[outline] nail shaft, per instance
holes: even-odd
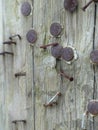
[[[59,44],[57,43],[50,43],[52,44],[48,44],[46,45],[40,46],[40,48],[44,48],[45,49],[49,46],[55,46]]]
[[[3,44],[16,44],[16,42],[10,41],[5,41],[7,42],[3,42]]]
[[[9,37],[10,40],[13,40],[14,37],[18,37],[19,39],[20,40],[21,40],[21,36],[18,34],[14,35]]]
[[[22,76],[26,76],[26,72],[20,73],[22,72],[18,73],[15,73],[15,77]]]
[[[27,123],[26,122],[26,120],[15,120],[13,121],[12,122],[12,123],[21,122]]]
[[[15,55],[11,52],[8,52],[4,51],[6,52],[1,52],[0,55],[6,55],[4,54]]]
[[[61,96],[61,94],[62,93],[58,92],[48,101],[48,103],[43,105],[46,107],[49,106],[53,106],[53,104],[57,104],[57,102],[53,102],[54,100],[57,96]]]
[[[95,0],[92,0],[88,2],[82,9],[84,12],[85,10],[85,9]]]
[[[67,75],[62,71],[61,70],[60,74],[71,81],[73,81],[73,77],[70,77]]]
[[[55,98],[61,94],[60,92],[57,92],[50,100],[47,104],[51,103]]]
[[[53,102],[51,103],[47,104],[49,103],[45,104],[44,103],[44,107],[52,106],[51,107],[55,104],[56,106],[57,104],[57,102]]]

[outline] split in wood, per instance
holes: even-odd
[[[5,44],[10,44],[8,45],[12,44],[15,44],[16,46],[16,42],[10,41],[6,41],[2,43]]]
[[[53,101],[56,99],[57,95],[58,97],[61,96],[61,92],[57,92],[48,102],[47,104],[43,104],[44,107],[52,106],[51,107],[54,105],[57,105],[57,101]]]
[[[15,73],[15,77],[22,76],[26,76],[26,72],[18,72],[20,73]]]
[[[13,35],[8,38],[11,40],[13,40],[14,37],[18,37],[19,39],[20,40],[21,40],[21,36],[18,34],[14,35]]]
[[[49,46],[55,46],[59,44],[57,43],[53,43],[49,44],[41,46],[39,47],[45,49]]]
[[[60,74],[66,78],[70,81],[73,81],[74,80],[73,77],[68,77],[70,76],[66,75],[61,69]]]
[[[5,52],[1,52],[0,55],[6,55],[4,54],[15,55],[11,52],[8,52],[4,51]]]
[[[11,122],[14,123],[21,122],[26,123],[26,120],[15,120]]]
[[[88,6],[92,3],[94,2],[98,2],[98,0],[90,0],[82,9],[84,12]]]

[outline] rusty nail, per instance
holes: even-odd
[[[5,44],[10,44],[8,45],[12,44],[16,44],[16,42],[10,41],[6,41],[2,43]]]
[[[94,116],[98,115],[98,100],[92,100],[88,103],[87,110],[88,108],[88,113],[92,114]]]
[[[49,103],[51,104],[43,104],[44,107],[48,107],[48,106],[52,107],[53,105],[53,103]]]
[[[74,56],[74,52],[72,48],[70,47],[65,47],[64,49],[63,47],[62,54],[62,58],[66,61],[68,62],[73,60]]]
[[[20,73],[15,73],[15,77],[22,76],[26,76],[26,72],[18,72]]]
[[[31,43],[35,43],[37,39],[37,32],[33,29],[32,29],[28,31],[26,35],[27,41]]]
[[[61,96],[61,92],[57,92],[48,102],[48,103],[43,105],[46,107],[50,106],[54,106],[52,105],[55,104],[57,105],[57,101],[53,102],[54,100],[57,96]]]
[[[60,24],[58,23],[52,23],[50,27],[50,31],[51,35],[55,36],[53,37],[58,37],[62,31],[62,28]]]
[[[84,12],[86,9],[94,0],[90,0],[82,9]]]
[[[93,2],[98,2],[98,0],[90,0],[82,9],[84,12],[86,8]]]
[[[74,77],[69,77],[68,75],[66,75],[61,69],[60,74],[71,81],[75,80],[72,78]]]
[[[75,11],[75,9],[76,9],[78,4],[77,0],[64,0],[64,8],[71,12]]]
[[[5,52],[1,52],[0,55],[5,55],[6,54],[13,55],[13,53],[12,52],[8,52],[4,51]]]
[[[63,47],[62,46],[58,44],[59,45],[53,46],[51,48],[51,52],[52,56],[56,58],[56,59],[60,59],[62,55]]]
[[[52,101],[53,103],[53,101],[57,96],[61,96],[61,93],[59,92],[57,92],[50,100],[48,103],[49,105]]]
[[[26,120],[15,120],[13,121],[12,122],[12,123],[21,122],[27,123],[26,122]]]
[[[14,37],[18,37],[19,39],[20,40],[21,40],[21,36],[18,34],[16,34],[9,37],[10,40],[13,40]]]
[[[39,47],[45,49],[49,46],[55,46],[59,44],[57,43],[53,43],[49,44],[41,46]]]
[[[53,105],[57,105],[59,103],[55,102],[51,102],[53,103],[43,104],[44,107],[48,107],[48,106],[52,107]]]
[[[91,63],[95,64],[93,65],[98,65],[98,50],[94,50],[90,53],[90,57]]]
[[[30,15],[31,11],[31,6],[29,2],[26,2],[22,3],[21,9],[21,13],[25,16],[26,16]]]

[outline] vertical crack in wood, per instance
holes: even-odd
[[[34,123],[34,127],[33,125],[34,130],[36,130],[35,125],[35,95],[36,97],[35,92],[35,79],[34,81],[35,77],[34,79],[35,74],[35,70],[34,72],[35,67],[34,56],[34,46],[32,49],[32,61],[33,75],[33,80],[32,78],[33,83],[32,86],[33,84],[32,89],[32,94],[33,108],[33,115]]]
[[[97,8],[95,3],[95,6],[94,15],[95,13],[94,18],[94,24],[93,37],[93,49],[95,49],[95,34],[96,28],[95,30],[96,24],[96,14]],[[95,99],[95,93],[96,89],[95,91],[96,87],[95,82],[96,82],[95,73],[95,66],[93,66],[94,75],[94,79],[93,88],[94,86],[93,91],[93,99]]]
[[[95,48],[95,39],[96,25],[96,17],[97,7],[95,3],[95,7],[94,10],[95,8],[94,13],[94,22],[93,35],[93,51]],[[94,76],[93,89],[93,99],[97,98],[95,97],[96,95],[96,81],[95,70],[95,66],[93,64],[93,70]],[[93,116],[93,128],[91,129],[95,130],[95,120]]]
[[[34,120],[33,125],[33,130],[36,130],[35,123],[35,76],[34,78],[35,74],[35,70],[34,72],[35,68],[34,55],[34,47],[32,47],[32,68],[33,72],[31,73],[33,73],[32,86],[32,97],[33,107],[32,105],[33,109],[33,122]],[[32,12],[32,29],[33,27],[33,19],[34,5],[34,0],[32,0],[32,9],[33,7]]]
[[[74,84],[73,82],[75,89],[75,115],[76,119],[77,119],[77,101],[76,103],[77,99],[77,89],[75,84],[76,84],[75,80],[74,80]],[[76,69],[75,62],[74,64],[74,77],[75,79],[75,75]],[[78,125],[77,124],[77,120],[76,121],[75,124],[76,122],[75,126],[75,130],[77,130]]]
[[[96,25],[96,16],[97,8],[95,3],[94,17],[94,22],[93,35],[93,49],[95,49],[94,44],[95,46],[95,35],[96,27],[95,29]]]

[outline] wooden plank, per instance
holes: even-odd
[[[17,125],[18,126],[18,130],[24,130],[24,123],[22,122],[18,122]]]
[[[75,82],[76,86],[76,102],[75,100],[76,108],[75,106],[77,120],[76,121],[76,125],[77,129],[80,129],[81,114],[86,110],[86,106],[89,100],[93,98],[93,87],[94,79],[93,81],[94,73],[92,67],[90,63],[89,55],[91,50],[92,50],[93,42],[93,35],[94,29],[93,31],[94,21],[94,6],[93,4],[85,11],[87,12],[81,12],[81,11],[77,14],[80,14],[77,16],[78,20],[78,26],[77,28],[81,31],[77,31],[76,38],[76,47],[79,53],[79,58],[78,63],[75,64],[74,69],[76,80]],[[88,124],[87,129],[94,130],[93,123],[92,121],[88,120]],[[81,5],[82,7],[85,3],[83,1],[81,4]],[[81,27],[79,23],[83,24],[81,25]],[[87,3],[88,1],[85,2]],[[81,21],[82,19],[82,23]],[[89,38],[88,36],[89,34]],[[82,4],[83,3],[83,5]]]
[[[29,70],[32,68],[28,69],[31,64],[32,64],[32,61],[26,62],[30,55],[28,55],[28,52],[30,52],[29,45],[29,44],[26,39],[26,35],[27,31],[31,28],[32,22],[32,15],[26,17],[21,14],[21,6],[24,1],[24,0],[13,1],[11,0],[9,1],[5,1],[3,2],[4,6],[3,5],[4,15],[4,41],[7,41],[10,35],[19,34],[22,38],[22,40],[19,40],[17,37],[13,40],[18,44],[14,45],[6,45],[4,46],[5,50],[10,51],[14,53],[14,57],[10,56],[6,56],[4,60],[5,60],[5,65],[6,71],[5,69],[6,80],[6,84],[4,89],[5,91],[5,113],[4,112],[5,122],[4,129],[8,129],[7,130],[11,129],[11,119],[12,121],[11,114],[16,118],[17,119],[24,118],[28,118],[28,122],[30,121],[32,122],[31,117],[26,117],[26,112],[29,113],[29,112],[26,106],[27,95],[29,88],[31,88],[32,81],[28,83],[27,80],[30,81],[30,80],[23,77],[17,77],[16,79],[14,74],[20,72],[25,72]],[[15,114],[13,115],[12,108],[15,107],[17,107],[13,110],[18,112],[13,113]],[[32,2],[33,1],[29,0],[30,4],[32,4]],[[27,128],[30,129],[31,125]],[[32,98],[29,98],[29,100],[32,100]],[[26,87],[28,86],[28,90],[25,89],[27,89]],[[27,76],[28,76],[28,72],[27,72]],[[33,112],[31,111],[30,111],[31,113]],[[32,109],[31,107],[30,109]],[[29,64],[30,62],[30,65]]]
[[[35,1],[34,4],[34,26],[40,35],[38,40],[36,44],[35,53],[35,70],[36,76],[35,80],[36,84],[35,83],[36,95],[36,101],[35,105],[36,113],[35,112],[36,121],[35,123],[36,129],[61,129],[70,129],[72,130],[77,129],[77,130],[81,129],[81,120],[82,114],[86,109],[86,105],[88,101],[89,98],[93,98],[93,80],[94,74],[92,69],[91,71],[91,67],[89,59],[89,54],[92,48],[93,43],[93,39],[94,13],[94,8],[93,4],[86,12],[83,12],[80,8],[86,3],[83,1],[78,1],[79,5],[78,9],[75,13],[71,14],[67,11],[63,10],[64,9],[61,10],[63,2],[64,1],[47,1],[47,2],[43,0],[44,1]],[[59,38],[59,42],[64,46],[70,45],[75,47],[77,49],[79,56],[79,60],[71,65],[68,65],[65,63],[63,61],[61,66],[69,75],[73,75],[75,79],[73,83],[71,83],[65,79],[64,78],[62,82],[60,79],[60,76],[58,76],[56,71],[54,67],[51,71],[48,64],[46,67],[49,67],[44,69],[43,60],[49,56],[51,57],[51,54],[47,51],[43,51],[39,49],[39,46],[43,44],[48,44],[49,42],[56,41],[52,38],[49,39],[49,30],[50,24],[55,21],[56,21],[60,22],[64,27],[63,35]],[[61,90],[63,94],[59,106],[55,107],[51,109],[50,108],[44,109],[43,107],[43,103],[51,98],[53,94],[54,93],[59,90]],[[89,122],[88,129],[94,130],[93,125],[90,120]],[[36,13],[40,11],[40,14]],[[55,81],[56,78],[56,83]],[[53,82],[50,81],[52,80]]]
[[[95,33],[94,31],[94,37],[93,48],[92,51],[93,49],[96,50],[98,49],[98,44],[97,46],[98,42],[97,44],[98,40],[97,36],[98,34],[97,24],[98,26],[97,22],[98,16],[98,8],[96,3],[95,8],[94,23],[95,21],[94,26],[95,24],[94,29]],[[98,67],[96,66],[93,67],[94,75],[94,90],[93,95],[94,99],[98,99],[98,82],[97,84],[98,76]],[[94,129],[97,130],[98,128],[98,116],[94,117],[94,121],[93,119],[94,123],[93,122],[94,125]]]
[[[15,125],[13,129],[21,129],[38,130],[38,129],[45,130],[80,130],[81,128],[81,121],[83,112],[86,110],[86,105],[89,99],[96,98],[97,100],[97,66],[93,70],[93,66],[90,63],[89,55],[94,45],[94,48],[97,48],[97,8],[96,11],[96,18],[95,15],[95,11],[94,2],[84,13],[81,9],[89,0],[83,1],[85,0],[80,1],[78,0],[79,5],[77,10],[72,14],[64,9],[63,4],[64,0],[58,1],[60,0],[40,0],[34,1],[28,0],[33,7],[34,13],[32,9],[32,15],[26,17],[22,15],[20,10],[23,0],[12,1],[12,0],[7,1],[5,0],[2,7],[2,2],[0,2],[1,7],[0,10],[1,15],[3,9],[4,16],[4,33],[2,28],[2,15],[0,17],[1,20],[0,25],[1,32],[0,39],[0,51],[4,50],[9,51],[14,53],[14,56],[8,55],[4,57],[0,55],[0,61],[1,65],[0,74],[0,112],[2,116],[0,118],[0,128],[6,130],[12,129],[11,120],[12,119],[10,114],[14,113],[14,119],[18,119],[25,118],[27,121],[27,126],[24,127],[23,123],[19,123],[19,125],[15,128]],[[62,60],[57,62],[51,55],[50,48],[46,50],[40,49],[40,45],[47,44],[54,42],[59,42],[64,47],[70,45],[76,48],[79,56],[78,60],[70,65],[68,65]],[[59,22],[63,27],[62,36],[56,39],[51,36],[49,31],[50,29],[50,25],[54,22]],[[31,27],[32,27],[36,30],[38,37],[37,41],[34,46],[30,46],[26,39],[26,34]],[[63,95],[59,98],[57,106],[50,107],[44,108],[43,104],[48,102],[59,90]],[[4,35],[4,41],[7,41],[9,37],[13,34],[20,34],[22,40],[15,38],[16,45],[6,45],[2,46],[3,38],[3,33]],[[92,130],[97,130],[98,128],[97,124],[98,120],[96,116],[93,122],[88,119],[87,129]],[[74,77],[74,81],[70,82],[66,79],[61,77],[58,73],[62,69],[69,75]],[[26,72],[26,77],[19,77],[15,78],[14,74],[20,72]],[[94,18],[96,22],[95,35],[94,33]],[[96,39],[94,41],[94,34]],[[17,113],[15,113],[16,109]]]
[[[1,114],[0,119],[0,129],[5,129],[4,123],[5,121],[5,104],[4,106],[5,102],[5,97],[4,86],[5,84],[4,80],[5,82],[4,73],[4,60],[2,56],[0,56],[0,65],[1,63],[0,68],[0,116]],[[3,44],[3,25],[2,27],[3,23],[3,3],[4,2],[0,1],[0,7],[1,5],[0,12],[0,31],[1,29],[0,34],[0,52],[2,52],[3,48],[2,42]]]
[[[66,89],[65,96],[65,103],[66,109],[64,112],[68,118],[68,124],[67,129],[71,129],[72,130],[77,129],[77,130],[81,129],[81,121],[83,110],[84,112],[86,108],[85,106],[88,101],[89,98],[92,98],[93,92],[93,81],[92,83],[93,75],[93,71],[91,71],[91,67],[88,58],[89,60],[89,53],[92,47],[91,41],[92,43],[93,41],[93,28],[90,27],[93,26],[94,22],[92,19],[95,17],[93,17],[94,11],[93,13],[94,8],[92,6],[89,11],[88,9],[86,12],[83,12],[80,8],[84,5],[85,5],[84,1],[79,2],[78,0],[79,4],[78,11],[72,15],[71,14],[67,12],[64,14],[64,18],[66,18],[62,21],[65,23],[64,29],[65,27],[65,34],[66,42],[64,43],[65,47],[67,45],[71,45],[76,48],[79,56],[79,58],[76,62],[71,65],[67,65],[64,63],[63,62],[63,67],[65,70],[65,72],[69,74],[74,76],[74,81],[73,83],[69,83],[64,80],[63,83],[63,87],[64,85]],[[88,95],[85,93],[88,93],[89,90],[87,89],[90,89],[90,91]],[[89,125],[87,129],[91,129]],[[88,34],[91,37],[87,37]],[[88,78],[88,72],[90,76]],[[91,20],[89,19],[92,18]],[[90,18],[89,16],[90,14]],[[85,71],[86,69],[86,73]],[[89,79],[89,83],[88,81]]]
[[[35,56],[34,54],[35,63],[34,61],[35,67],[34,65],[35,75],[35,91],[36,95],[35,100],[35,129],[33,130],[41,129],[45,130],[46,128],[47,130],[51,129],[53,130],[57,126],[59,121],[57,118],[61,117],[60,116],[60,113],[58,113],[60,107],[60,103],[61,99],[58,103],[58,106],[54,106],[53,108],[49,107],[45,108],[43,105],[43,104],[48,102],[57,92],[58,91],[60,91],[60,79],[56,71],[55,66],[55,60],[51,55],[49,50],[43,51],[45,50],[41,49],[40,48],[41,45],[51,43],[55,41],[55,39],[51,37],[49,30],[50,30],[50,24],[51,26],[52,22],[60,22],[60,15],[57,14],[58,10],[60,14],[60,10],[62,7],[59,1],[58,0],[54,1],[50,0],[51,1],[41,0],[42,1],[38,0],[39,1],[34,1],[34,18],[33,23],[34,27],[38,34],[38,39],[35,46],[34,50]],[[41,13],[38,13],[39,12]],[[57,20],[58,18],[58,21]],[[60,39],[59,40],[60,42]],[[59,114],[59,117],[58,116]]]

